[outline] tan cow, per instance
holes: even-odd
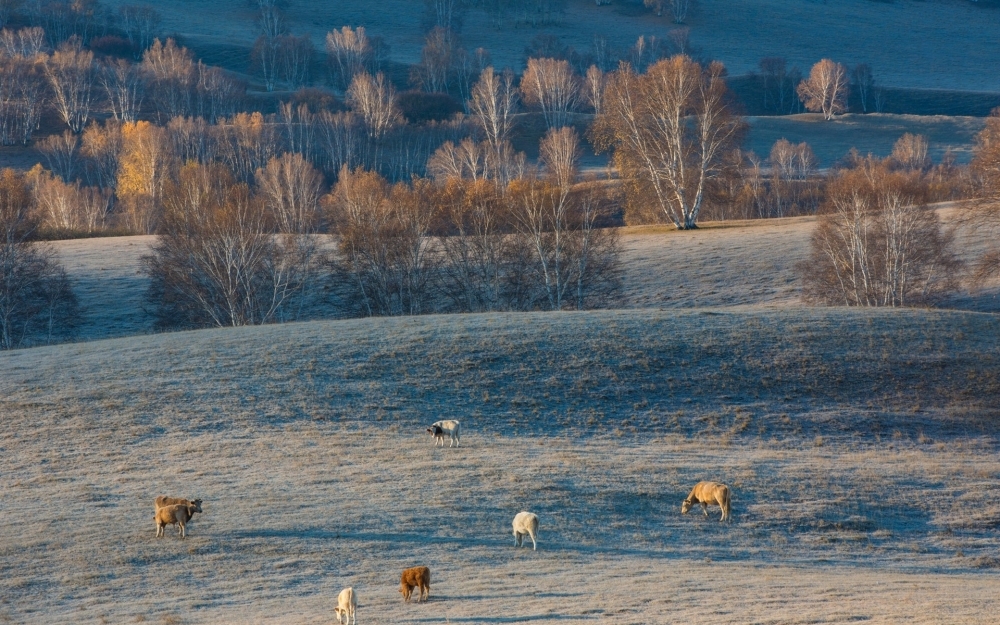
[[[533,550],[537,549],[536,539],[539,523],[537,515],[526,511],[522,511],[515,516],[513,520],[513,533],[515,537],[515,546],[521,546],[524,536],[529,536],[533,544]]]
[[[179,526],[179,531],[182,538],[186,538],[186,525],[192,517],[194,513],[200,512],[200,508],[193,503],[188,504],[180,504],[168,505],[157,509],[154,515],[156,526],[156,537],[163,537],[165,526],[175,524]]]
[[[334,611],[338,619],[338,625],[351,625],[351,620],[353,616],[354,625],[356,625],[356,608],[357,606],[356,595],[351,586],[342,590],[338,597],[338,604]]]
[[[170,505],[186,505],[191,504],[195,505],[197,509],[196,512],[201,513],[203,512],[201,508],[202,500],[200,499],[189,500],[180,498],[169,497],[160,495],[162,496],[157,496],[154,502],[155,510]]]
[[[409,602],[413,588],[419,588],[418,602],[429,599],[430,583],[430,572],[428,567],[424,566],[418,566],[406,569],[402,572],[400,592],[402,593],[405,602]]]
[[[698,482],[683,503],[681,511],[685,514],[696,504],[701,503],[705,516],[709,516],[707,510],[709,505],[719,505],[722,512],[721,521],[730,521],[730,491],[726,485],[708,481]]]

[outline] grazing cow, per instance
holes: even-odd
[[[524,536],[530,536],[533,544],[533,550],[537,550],[536,538],[539,523],[538,518],[534,513],[523,511],[515,516],[513,520],[513,533],[515,537],[515,546],[521,546],[522,542]]]
[[[697,503],[701,504],[704,514],[708,516],[707,509],[709,505],[719,505],[722,512],[721,521],[730,521],[730,491],[726,485],[708,481],[698,482],[683,503],[681,511],[684,515]]]
[[[338,619],[338,625],[350,625],[353,616],[354,621],[354,625],[356,625],[356,610],[357,604],[356,599],[356,595],[351,586],[342,590],[338,597],[338,604],[334,611]]]
[[[442,420],[434,423],[427,430],[435,439],[435,447],[439,442],[442,447],[444,443],[444,436],[449,434],[450,440],[449,447],[456,446],[460,446],[459,433],[460,435],[460,423],[456,420]]]
[[[202,500],[200,499],[189,500],[180,498],[176,498],[164,496],[157,496],[154,503],[156,509],[171,505],[186,505],[191,504],[196,506],[196,512],[201,513],[203,512],[201,508]]]
[[[430,582],[430,572],[428,567],[424,566],[418,566],[406,569],[402,572],[400,592],[402,593],[405,602],[409,602],[413,588],[419,588],[418,602],[429,600]]]
[[[188,504],[180,504],[168,505],[157,509],[154,515],[157,528],[156,537],[163,537],[165,526],[175,524],[179,526],[179,531],[182,538],[186,538],[186,525],[194,513],[200,512],[200,508],[193,503]]]

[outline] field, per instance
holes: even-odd
[[[809,238],[817,219],[809,217],[742,222],[707,223],[698,232],[679,232],[664,226],[626,228],[622,230],[624,295],[617,307],[632,308],[755,307],[800,306],[801,289],[796,266],[807,258]],[[59,241],[52,244],[67,269],[83,309],[78,336],[86,341],[154,332],[153,319],[143,307],[147,280],[141,273],[141,255],[147,254],[154,237],[136,236]],[[957,248],[965,260],[972,263],[997,236],[997,232],[963,223],[969,205],[942,204],[938,209],[945,223],[957,227]],[[946,306],[962,310],[994,312],[1000,310],[1000,284],[989,284],[959,292]],[[336,315],[332,309],[324,314]]]
[[[985,69],[1000,62],[1000,52],[992,43],[1000,39],[1000,22],[994,9],[958,0],[872,2],[868,0],[834,0],[827,2],[783,0],[701,0],[699,9],[686,21],[691,30],[691,41],[705,56],[723,61],[734,76],[755,70],[761,57],[782,56],[805,71],[820,58],[829,57],[847,64],[869,63],[884,86],[898,87],[1000,92],[1000,78]],[[657,18],[633,0],[616,0],[610,5],[598,6],[591,0],[569,0],[557,24],[546,28],[510,27],[497,31],[482,10],[468,10],[462,32],[469,48],[486,47],[497,66],[522,67],[525,46],[541,31],[556,35],[564,43],[584,52],[590,48],[594,35],[604,35],[615,48],[626,49],[641,35],[662,37],[675,26],[665,18]],[[392,61],[417,63],[424,38],[419,19],[423,11],[423,0],[338,1],[292,0],[287,7],[287,25],[296,34],[309,33],[320,48],[327,31],[347,25],[364,25],[371,34],[381,36],[392,46]],[[255,36],[253,5],[243,0],[221,0],[210,4],[195,0],[168,0],[157,4],[164,32],[180,34],[193,48],[243,49],[243,60]],[[128,4],[128,0],[112,0],[109,5]]]
[[[870,153],[878,157],[885,157],[891,154],[894,143],[905,133],[924,135],[928,141],[928,156],[936,163],[940,162],[945,153],[951,151],[957,163],[966,163],[972,159],[976,134],[983,128],[984,119],[973,117],[872,114],[866,115],[846,114],[826,123],[819,114],[803,114],[799,115],[758,117],[749,117],[750,130],[745,148],[754,151],[763,158],[767,157],[775,141],[784,138],[794,143],[807,142],[813,150],[821,168],[830,167],[847,154],[851,148],[856,148],[862,155]]]
[[[1000,325],[993,315],[954,312],[710,309],[350,320],[128,338],[0,354],[2,486],[0,541],[0,619],[9,622],[328,623],[338,589],[355,586],[364,623],[622,622],[891,623],[998,623],[996,586],[1000,486],[995,405],[1000,396]],[[153,538],[152,499],[162,492],[205,499],[187,540]],[[690,484],[704,478],[726,481],[735,489],[733,524],[678,512]],[[399,569],[419,562],[433,569],[431,602],[404,605],[395,589]],[[539,551],[514,550],[508,521],[520,509],[532,509],[541,517]],[[460,449],[435,449],[423,429],[431,420],[461,418],[465,431]]]
[[[330,624],[339,589],[354,586],[362,623],[679,623],[1000,625],[1000,281],[964,286],[937,309],[863,310],[804,305],[800,275],[817,217],[705,223],[692,232],[648,225],[621,229],[623,294],[610,310],[344,319],[333,305],[313,311],[318,318],[283,325],[158,333],[147,305],[142,261],[154,239],[144,235],[49,242],[64,264],[82,308],[75,342],[0,353],[0,623]],[[825,170],[853,148],[884,157],[904,132],[926,135],[935,162],[949,152],[967,164],[984,115],[1000,96],[1000,51],[1000,9],[962,0],[700,0],[688,23],[698,58],[721,59],[739,81],[766,56],[783,56],[803,70],[821,58],[872,65],[894,115],[751,117],[746,148],[765,158],[777,139],[808,142]],[[597,34],[622,51],[641,35],[663,37],[675,26],[650,14],[638,1],[567,0],[567,10],[552,27],[495,29],[478,8],[465,14],[463,46],[487,48],[497,66],[523,67],[524,48],[541,33],[586,52]],[[309,33],[320,51],[326,31],[362,24],[391,46],[390,72],[400,87],[423,46],[422,0],[292,0],[284,4],[291,33]],[[256,32],[252,1],[162,0],[163,28],[206,61],[243,74]],[[975,262],[1000,233],[969,220],[974,201],[934,205],[965,263]],[[733,491],[733,522],[680,511],[681,501],[699,479],[726,482]],[[162,494],[205,500],[182,541],[172,528],[154,538],[153,499]],[[420,563],[432,569],[430,602],[404,604],[397,590],[400,570]],[[539,549],[514,548],[510,521],[522,509],[539,514]],[[462,421],[462,447],[436,449],[425,428],[448,417]],[[534,159],[543,124],[531,112],[522,114],[514,145]],[[41,157],[34,147],[0,148],[0,165],[26,169]],[[587,172],[606,172],[606,156],[586,153],[581,162]],[[287,93],[259,94],[249,96],[269,106]],[[36,137],[62,128],[49,114]]]
[[[652,227],[625,229],[627,309],[584,313],[468,315],[321,321],[254,328],[154,334],[141,310],[143,279],[136,271],[148,237],[56,242],[87,311],[80,338],[117,338],[0,353],[0,514],[15,521],[0,525],[0,622],[328,623],[340,587],[355,586],[363,623],[651,622],[754,623],[996,623],[1000,470],[995,406],[1000,399],[1000,322],[993,313],[997,289],[969,291],[950,304],[964,311],[861,311],[802,307],[796,275],[814,219],[721,224],[682,234]],[[159,494],[204,498],[204,512],[191,522],[189,539],[154,538],[152,499]],[[680,515],[679,502],[699,479],[724,480],[734,491],[734,522]],[[399,570],[415,563],[432,567],[432,595],[427,605],[404,605],[395,589]],[[539,551],[514,550],[508,523],[523,508],[541,516]],[[462,419],[462,448],[436,450],[423,428],[440,417]],[[961,229],[962,248],[971,256],[992,237],[990,233]],[[966,207],[941,206],[941,215],[955,223]]]

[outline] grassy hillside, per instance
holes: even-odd
[[[623,295],[613,308],[679,308],[731,306],[800,306],[801,285],[797,267],[808,255],[809,239],[817,221],[812,217],[738,222],[705,223],[698,231],[676,231],[665,226],[623,228]],[[59,241],[52,244],[65,265],[82,308],[77,340],[92,340],[153,332],[153,319],[146,309],[145,294],[148,282],[141,270],[140,257],[148,252],[152,237],[139,236]],[[973,263],[996,239],[996,232],[962,221],[969,204],[944,204],[938,209],[943,223],[957,227],[956,246],[961,259]],[[959,292],[944,307],[987,312],[1000,310],[1000,281]],[[326,314],[334,317],[338,310],[331,308]]]
[[[700,622],[986,622],[1000,605],[993,592],[1000,517],[995,409],[1000,391],[1000,323],[991,315],[953,312],[708,309],[356,320],[137,337],[0,354],[0,514],[15,521],[0,526],[0,618],[13,622],[328,622],[337,591],[347,584],[358,589],[364,623],[586,621],[610,617],[633,624],[695,618]],[[732,526],[679,514],[679,502],[697,479],[726,480],[735,490]],[[190,539],[153,539],[152,498],[162,493],[205,498],[205,513],[192,521]],[[433,568],[431,603],[405,606],[395,590],[399,569],[419,562]],[[542,518],[540,551],[512,550],[508,519],[528,507]],[[457,416],[464,424],[462,449],[434,449],[423,428],[434,419]]]
[[[1000,38],[998,10],[968,2],[947,1],[917,2],[910,0],[874,3],[869,0],[834,0],[826,3],[785,0],[701,0],[699,9],[688,18],[691,42],[706,56],[723,61],[734,76],[756,70],[761,57],[782,56],[805,72],[820,58],[830,57],[846,64],[870,63],[881,83],[890,87],[998,92],[1000,88],[996,75],[985,69],[997,64],[998,50],[992,43]],[[525,47],[539,33],[548,33],[580,51],[588,51],[595,35],[604,35],[613,47],[626,50],[640,35],[663,37],[675,26],[665,17],[656,17],[637,0],[615,0],[610,5],[598,6],[591,0],[568,0],[557,25],[541,28],[513,27],[497,30],[482,10],[468,11],[462,32],[466,48],[486,47],[497,66],[521,67]],[[347,0],[332,3],[319,0],[291,0],[286,8],[287,24],[294,34],[309,33],[320,50],[327,31],[347,25],[365,25],[370,34],[383,37],[392,47],[391,59],[398,62],[417,63],[424,37],[420,22],[423,0],[383,0],[377,3]],[[247,54],[256,34],[253,5],[242,0],[222,0],[208,4],[194,0],[165,0],[155,6],[163,16],[162,31],[183,35],[190,46],[210,48],[213,58],[231,57],[230,69],[245,70]],[[111,7],[129,3],[125,0],[109,0]],[[231,52],[218,54],[224,47]]]
[[[46,402],[108,400],[108,407],[165,411],[188,426],[216,423],[205,404],[269,423],[303,419],[369,420],[419,424],[428,418],[472,418],[476,428],[497,434],[556,433],[574,436],[722,432],[754,412],[752,432],[767,437],[784,432],[781,413],[839,410],[837,422],[850,436],[879,434],[882,419],[892,428],[935,428],[964,433],[971,424],[986,429],[1000,394],[1000,321],[994,315],[916,310],[852,311],[837,309],[735,309],[602,311],[583,313],[433,316],[306,323],[231,331],[189,332],[11,352],[0,355],[5,413],[11,414],[25,397],[36,396],[38,382],[54,393]],[[793,427],[811,437],[800,418]]]

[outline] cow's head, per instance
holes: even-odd
[[[694,502],[689,499],[685,499],[682,504],[681,513],[686,515],[694,504]]]
[[[200,498],[198,499],[194,499],[191,503],[193,507],[193,511],[198,513],[202,513],[203,511],[201,507],[202,501]]]

